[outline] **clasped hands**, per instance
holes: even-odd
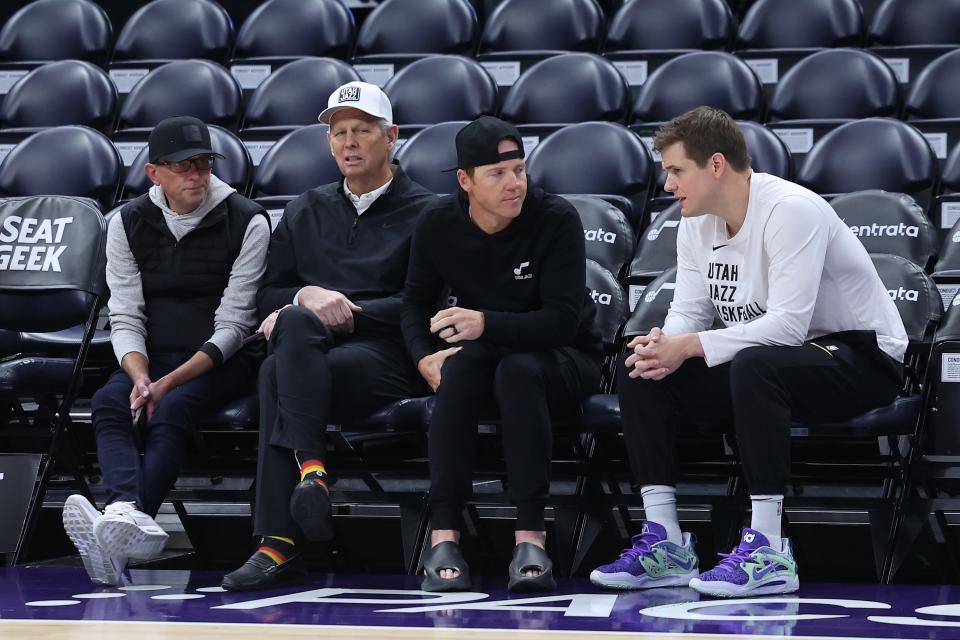
[[[696,334],[684,334],[677,336],[666,336],[659,327],[654,327],[647,335],[634,337],[626,346],[632,351],[625,361],[630,378],[641,378],[649,380],[661,380],[681,366],[686,359],[703,354],[699,338]]]
[[[316,286],[307,286],[300,290],[297,298],[299,305],[312,311],[333,334],[349,334],[354,332],[354,313],[361,312],[362,308],[354,303],[342,293]],[[263,333],[265,339],[269,340],[280,313],[292,305],[288,304],[268,315],[257,330]]]

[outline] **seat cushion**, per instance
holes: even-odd
[[[901,435],[913,433],[921,406],[921,395],[912,395],[905,397],[898,397],[889,405],[868,411],[847,421],[832,423],[809,424],[795,423],[791,426],[791,434],[795,436],[819,435],[852,436],[891,435]]]
[[[69,382],[74,368],[74,360],[69,358],[23,357],[0,363],[0,391],[9,392],[15,392],[22,395],[30,395],[37,392],[58,392],[64,390]]]

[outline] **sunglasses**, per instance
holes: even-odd
[[[174,162],[159,162],[155,164],[165,166],[171,171],[175,173],[185,173],[191,170],[191,168],[196,168],[199,172],[210,171],[214,164],[215,156],[211,155],[205,155]]]

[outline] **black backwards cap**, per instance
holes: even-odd
[[[458,167],[447,170],[466,169],[479,166],[494,164],[507,160],[525,158],[522,137],[515,126],[498,118],[490,116],[482,116],[463,127],[455,137]],[[517,142],[518,149],[502,153],[498,152],[498,147],[500,140],[511,138]]]

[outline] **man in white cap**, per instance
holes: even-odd
[[[272,237],[266,275],[257,297],[263,332],[269,341],[269,355],[260,369],[260,442],[254,534],[261,538],[260,547],[242,567],[224,577],[223,587],[232,591],[261,589],[304,581],[305,567],[297,546],[303,539],[321,541],[333,536],[327,481],[324,434],[326,425],[363,417],[398,399],[427,394],[427,389],[407,355],[400,328],[401,294],[405,280],[412,232],[420,212],[434,202],[436,196],[408,178],[392,158],[398,132],[388,98],[376,85],[352,81],[334,90],[318,120],[329,125],[328,141],[344,179],[310,190],[291,202]]]

